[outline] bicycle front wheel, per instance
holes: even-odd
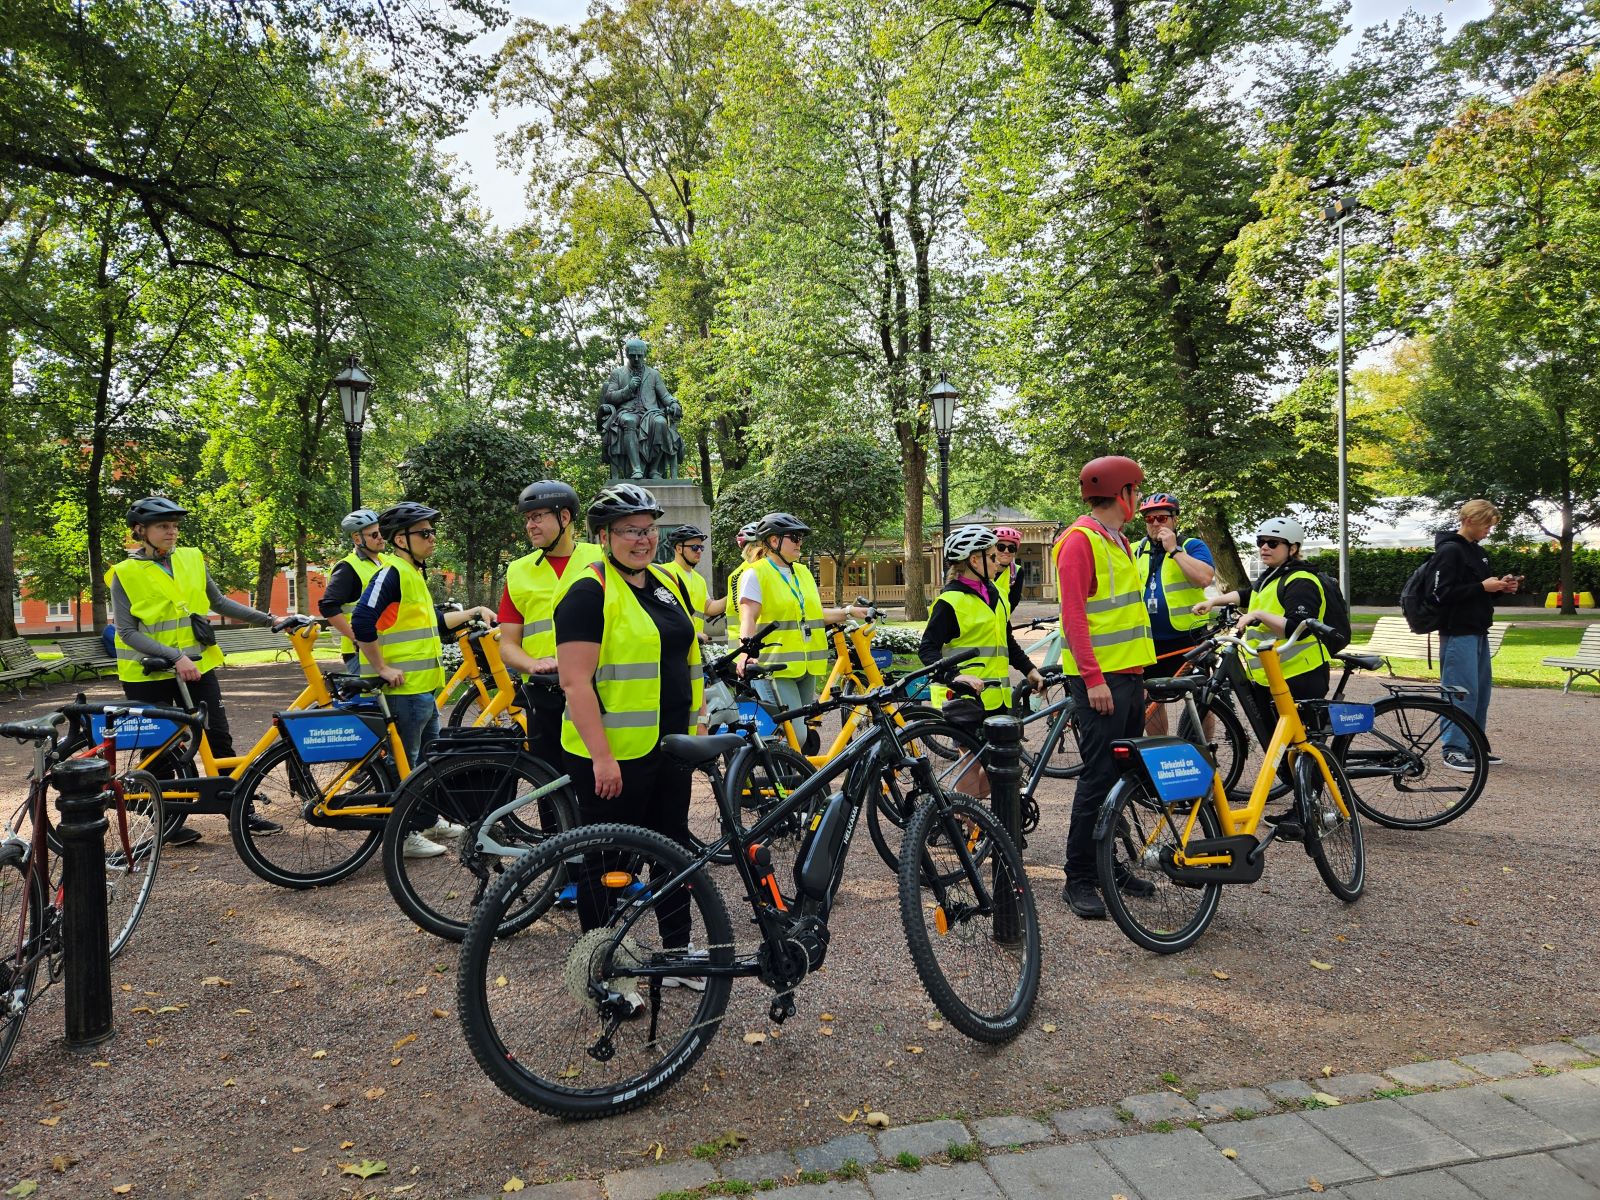
[[[1361,814],[1380,824],[1396,829],[1423,830],[1442,826],[1464,814],[1481,795],[1488,776],[1488,746],[1482,730],[1470,716],[1447,700],[1422,696],[1389,696],[1374,703],[1374,726],[1369,732],[1336,737],[1332,748],[1355,789],[1355,803]],[[1445,736],[1466,746],[1470,760],[1465,771],[1445,765]]]
[[[395,783],[387,759],[373,759],[356,771],[331,797],[328,792],[349,771],[349,764],[336,762],[308,766],[295,757],[287,743],[279,742],[263,753],[240,782],[229,812],[230,833],[240,858],[259,877],[282,888],[303,889],[336,883],[360,868],[379,849],[384,813],[359,815],[319,814],[313,810],[323,803],[340,808],[376,807],[387,810]]]
[[[134,770],[122,774],[112,783],[118,800],[107,812],[106,850],[105,859],[109,953],[115,959],[126,946],[152,894],[161,854],[164,810],[160,784],[150,772]]]
[[[922,805],[908,823],[900,857],[899,890],[901,914],[914,966],[933,1004],[957,1029],[977,1040],[992,1043],[1010,1041],[1026,1027],[1037,995],[1042,960],[1037,910],[1020,853],[990,810],[973,799],[959,795]]]
[[[1181,845],[1191,809],[1198,807],[1197,824],[1200,838],[1216,838],[1220,829],[1208,798],[1169,806],[1155,797],[1147,783],[1133,776],[1125,776],[1112,791],[1114,809],[1106,835],[1096,843],[1098,880],[1107,910],[1127,937],[1143,948],[1162,954],[1184,950],[1200,937],[1216,913],[1222,888],[1220,883],[1177,883],[1161,868]]]
[[[1044,776],[1056,779],[1076,778],[1084,770],[1074,720],[1070,713],[1067,720],[1055,742],[1047,744],[1052,728],[1059,719],[1059,714],[1027,720],[1023,725],[1022,760],[1031,771],[1041,753],[1045,756],[1042,772]],[[1043,697],[1029,691],[1026,702],[1030,712],[1036,712],[1043,704]]]
[[[720,893],[705,870],[696,870],[674,888],[658,890],[693,861],[681,847],[659,834],[637,827],[608,824],[584,827],[561,834],[509,867],[476,908],[464,939],[457,977],[457,997],[463,1031],[476,1060],[498,1088],[522,1104],[557,1117],[580,1119],[621,1114],[646,1104],[688,1070],[715,1035],[728,1002],[732,979],[725,975],[695,976],[695,967],[732,962],[732,930]],[[512,937],[498,936],[506,914],[519,907],[538,910],[539,915]],[[577,880],[574,902],[543,903],[536,898],[559,893],[571,876]],[[640,976],[641,967],[672,973]]]
[[[1364,890],[1364,842],[1353,791],[1347,776],[1331,754],[1324,753],[1328,770],[1344,803],[1342,811],[1311,754],[1302,754],[1295,763],[1295,783],[1303,818],[1305,847],[1325,885],[1335,896],[1348,903],[1358,899]]]
[[[34,992],[34,981],[41,955],[40,941],[44,919],[44,897],[41,883],[27,872],[22,843],[12,842],[0,847],[0,939],[0,950],[5,956],[0,962],[0,1071],[4,1070],[13,1051]]]
[[[494,878],[505,871],[507,858],[478,849],[477,838],[486,816],[523,796],[530,799],[499,818],[488,832],[495,842],[524,854],[577,823],[576,800],[569,785],[534,799],[530,795],[560,779],[560,772],[529,753],[486,755],[447,754],[428,759],[399,786],[383,834],[383,867],[387,885],[400,909],[423,929],[448,941],[461,941],[473,911]],[[502,934],[513,932],[519,923],[536,915],[516,908],[508,913]],[[433,852],[436,844],[446,852]],[[416,856],[419,847],[428,853]]]

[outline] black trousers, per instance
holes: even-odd
[[[595,795],[592,759],[562,751],[561,763],[572,780],[582,824],[620,823],[644,826],[687,848],[689,844],[688,818],[692,772],[657,749],[640,758],[621,761],[622,789],[617,797],[605,800]],[[588,855],[579,870],[577,884],[580,924],[585,931],[603,924],[611,901],[598,879],[608,867],[601,855]],[[688,892],[681,891],[656,911],[664,947],[684,947],[690,941],[691,917]],[[652,880],[659,873],[652,869]]]
[[[222,700],[218,671],[214,669],[202,675],[198,682],[186,684],[193,703],[205,706],[207,736],[213,755],[217,757],[233,757],[235,751],[227,716]],[[183,708],[177,680],[173,678],[122,683],[124,694],[130,700],[176,708]]]
[[[557,689],[518,683],[518,704],[524,713],[527,724],[528,744],[532,753],[554,767],[561,768],[563,761],[560,736],[564,699],[563,693]]]
[[[1144,727],[1145,692],[1142,675],[1110,673],[1103,676],[1111,691],[1115,710],[1107,716],[1097,712],[1088,704],[1088,689],[1081,676],[1066,675],[1066,683],[1074,703],[1078,743],[1084,767],[1077,780],[1066,845],[1065,872],[1068,880],[1096,878],[1093,830],[1098,812],[1119,776],[1119,770],[1110,753],[1112,741],[1142,736]]]

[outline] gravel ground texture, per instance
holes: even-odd
[[[1398,1062],[1496,1049],[1600,1028],[1594,965],[1600,953],[1593,870],[1583,866],[1600,838],[1594,802],[1600,700],[1548,691],[1498,689],[1488,732],[1503,758],[1479,803],[1455,825],[1408,835],[1369,825],[1367,895],[1349,907],[1330,896],[1299,846],[1276,847],[1260,883],[1226,890],[1216,922],[1192,950],[1165,958],[1136,949],[1111,923],[1076,920],[1060,901],[1060,863],[1073,784],[1046,782],[1042,824],[1026,851],[1045,934],[1044,982],[1030,1029],[1007,1047],[983,1047],[942,1026],[909,964],[893,881],[864,836],[858,839],[833,921],[828,963],[798,992],[798,1015],[777,1031],[766,1018],[770,994],[754,980],[737,981],[720,1037],[680,1082],[646,1109],[607,1121],[567,1124],[524,1109],[493,1088],[467,1051],[454,1009],[456,947],[422,933],[393,905],[376,858],[342,885],[300,893],[256,879],[235,856],[223,817],[195,817],[203,841],[164,853],[152,907],[114,970],[116,1038],[85,1054],[62,1043],[63,988],[53,986],[33,1009],[5,1077],[0,1122],[7,1149],[2,1188],[35,1177],[41,1197],[118,1194],[247,1197],[390,1195],[448,1197],[496,1192],[513,1176],[532,1184],[687,1157],[705,1143],[742,1141],[741,1154],[822,1142],[849,1131],[855,1110],[882,1109],[896,1126],[946,1116],[1033,1115],[1173,1087],[1191,1093],[1297,1076],[1382,1070]],[[248,737],[297,687],[294,667],[229,669],[223,683],[235,729]],[[12,805],[22,798],[26,751],[0,743],[0,791]],[[44,712],[70,688],[0,705],[0,720]],[[370,1159],[388,1170],[366,1181],[340,1172]],[[1378,695],[1377,682],[1359,681],[1351,696]],[[742,1039],[751,1030],[776,1034],[757,1046]],[[99,698],[118,696],[114,683],[88,689]]]

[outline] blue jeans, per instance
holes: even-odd
[[[785,711],[811,704],[816,696],[819,676],[808,674],[781,677],[769,676],[753,680],[752,684],[760,699],[773,707],[775,711]],[[807,731],[802,722],[789,722],[797,743],[804,746]]]
[[[387,701],[409,762],[414,767],[421,759],[422,749],[438,736],[440,726],[437,706],[433,692],[403,695],[388,695]]]
[[[1492,684],[1492,669],[1487,634],[1440,635],[1440,678],[1443,685],[1464,688],[1467,694],[1458,705],[1475,720],[1481,728],[1485,728]],[[1443,734],[1442,741],[1445,748],[1470,753],[1466,738],[1455,723],[1449,722]]]

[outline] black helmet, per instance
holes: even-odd
[[[181,519],[188,511],[169,498],[161,496],[151,496],[136,501],[130,508],[127,515],[127,523],[130,527],[162,521]]]
[[[646,513],[655,518],[663,516],[664,512],[650,491],[633,483],[615,482],[604,487],[597,495],[587,510],[588,529],[593,533],[626,516]]]
[[[788,535],[801,536],[811,533],[810,527],[793,514],[782,512],[773,512],[765,515],[757,524],[757,537],[763,541],[772,536]]]
[[[565,508],[575,516],[580,508],[578,496],[572,487],[563,482],[555,480],[542,480],[533,483],[524,488],[520,494],[516,506],[517,512],[526,513],[541,509],[556,511]]]
[[[704,540],[709,536],[696,526],[692,524],[685,524],[676,527],[668,537],[668,544],[673,547],[695,539]]]
[[[378,520],[380,531],[386,540],[392,540],[399,533],[424,520],[438,520],[440,511],[419,503],[410,501],[403,501],[379,513]]]

